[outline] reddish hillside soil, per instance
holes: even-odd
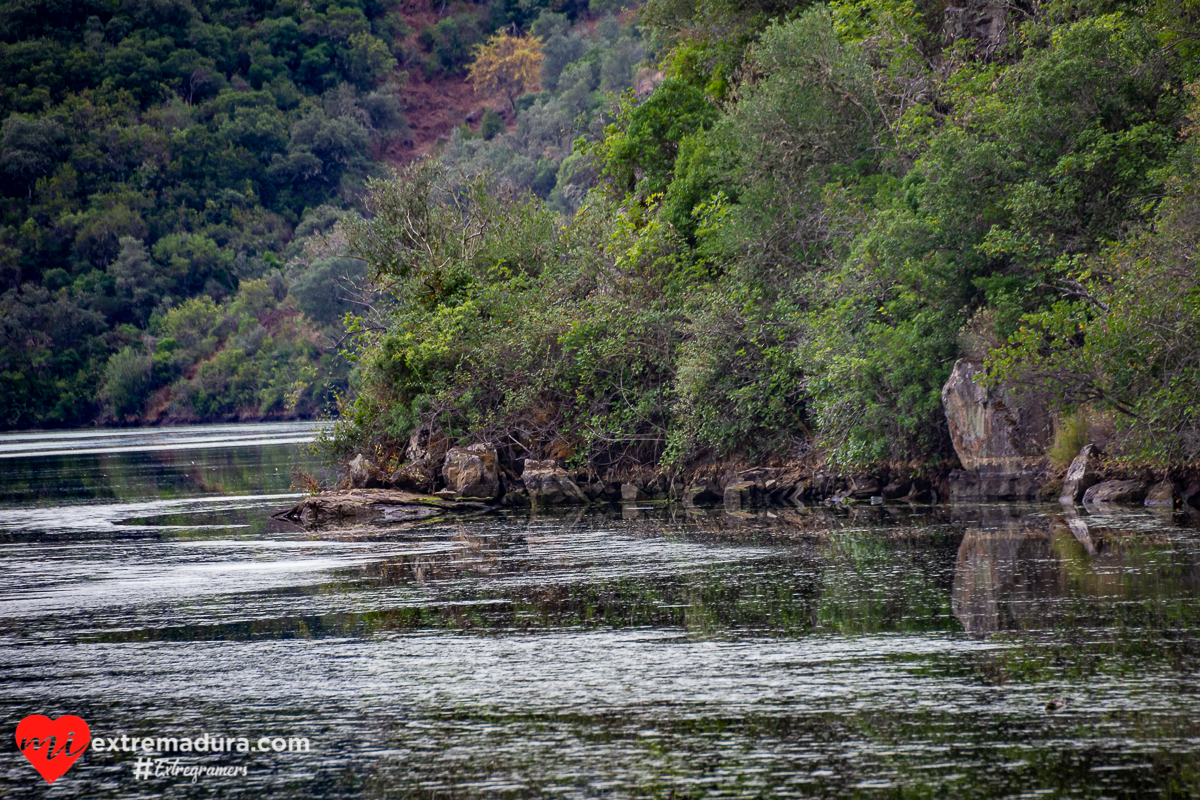
[[[495,109],[507,122],[511,115],[501,100],[478,96],[469,82],[462,78],[435,77],[426,80],[419,67],[410,72],[409,83],[400,93],[404,109],[405,120],[410,127],[407,140],[392,147],[385,154],[386,160],[396,164],[407,164],[434,151],[440,142],[448,138],[454,128],[462,125],[473,112],[471,125],[474,131],[479,131],[482,110],[485,106]]]
[[[474,112],[471,123],[474,130],[479,130],[482,109],[486,106],[498,111],[507,122],[512,118],[501,99],[478,96],[464,77],[426,76],[419,62],[408,65],[409,83],[399,92],[407,124],[411,127],[406,140],[389,148],[383,158],[397,165],[406,164],[429,154]],[[436,23],[439,18],[439,9],[446,13],[463,10],[451,8],[447,3],[438,3],[432,8],[429,0],[407,0],[401,10],[413,34],[405,44],[410,52],[420,52],[415,35],[424,25]]]
[[[404,165],[435,152],[442,141],[448,139],[453,129],[467,122],[478,133],[483,107],[490,107],[501,115],[507,125],[511,125],[513,117],[504,98],[478,96],[465,78],[438,76],[426,77],[420,64],[415,60],[408,67],[409,78],[407,86],[400,91],[406,121],[410,128],[406,140],[390,147],[383,155],[384,160],[397,165]],[[424,25],[436,23],[440,16],[451,13],[462,13],[467,9],[456,4],[426,0],[405,0],[401,10],[413,34],[405,44],[410,52],[420,52],[415,35]],[[617,14],[623,25],[627,24],[636,16],[635,2]],[[588,32],[594,29],[600,18],[581,21]]]

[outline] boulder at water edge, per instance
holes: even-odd
[[[443,475],[448,489],[460,497],[481,498],[495,498],[499,493],[500,482],[497,467],[497,457],[495,449],[483,444],[474,444],[467,447],[454,447],[447,451],[443,467]]]
[[[1086,444],[1071,463],[1067,471],[1060,497],[1060,502],[1064,504],[1077,504],[1082,502],[1085,492],[1100,481],[1100,470],[1102,459],[1102,455],[1098,446],[1093,444]]]
[[[1046,470],[1044,450],[1052,435],[1052,422],[1045,402],[1033,392],[1018,397],[1005,387],[988,387],[982,382],[984,368],[981,363],[963,359],[956,363],[942,391],[942,399],[954,448],[964,469],[951,474],[951,498],[961,500],[1028,498],[1035,496],[1044,483]]]
[[[1164,480],[1151,488],[1148,492],[1144,501],[1144,506],[1174,508],[1176,501],[1176,494],[1173,484],[1168,480]]]
[[[1140,503],[1147,495],[1147,483],[1139,480],[1121,480],[1119,481],[1107,481],[1096,484],[1087,490],[1082,498],[1085,505],[1099,504]]]
[[[586,496],[570,476],[554,460],[537,461],[527,458],[521,477],[532,503],[539,506],[561,504],[583,504],[587,502]]]
[[[346,480],[350,488],[357,489],[378,488],[382,487],[382,479],[376,466],[362,454],[358,454],[354,459],[349,462]]]

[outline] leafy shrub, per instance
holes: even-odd
[[[488,108],[484,112],[481,123],[481,134],[485,140],[491,140],[499,133],[505,130],[505,126],[502,117],[492,109]]]
[[[100,391],[100,397],[109,413],[118,418],[123,418],[139,414],[143,408],[151,387],[151,359],[142,347],[126,346],[111,357],[105,367],[103,382]]]

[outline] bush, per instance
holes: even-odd
[[[506,129],[503,119],[498,113],[488,107],[484,112],[481,123],[481,134],[485,140],[490,140]]]
[[[141,347],[130,345],[123,348],[110,358],[105,368],[103,381],[99,395],[109,413],[118,418],[123,418],[135,415],[142,411],[151,387],[151,358]]]

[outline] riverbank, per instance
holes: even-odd
[[[1131,504],[1175,508],[1200,508],[1200,466],[1152,467],[1105,456],[1112,437],[1079,443],[1068,452],[1069,464],[1056,467],[1051,454],[1061,457],[1064,439],[1047,397],[1035,391],[1015,392],[1010,386],[988,385],[982,363],[965,359],[958,361],[942,390],[942,404],[955,455],[915,462],[841,468],[815,452],[802,459],[779,458],[756,464],[735,458],[666,469],[648,465],[605,468],[595,463],[575,469],[573,454],[560,441],[536,442],[520,431],[510,432],[507,443],[478,442],[455,444],[442,431],[420,430],[411,435],[403,451],[381,449],[375,461],[360,452],[346,464],[338,489],[387,489],[423,493],[449,500],[480,499],[510,507],[533,505],[576,505],[603,502],[678,501],[688,504],[719,503],[731,511],[763,505],[870,502],[936,503],[941,501],[1060,500],[1067,504]]]

